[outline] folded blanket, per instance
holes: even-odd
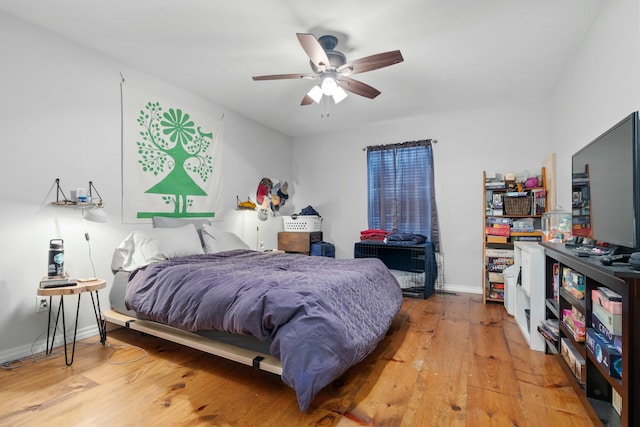
[[[377,229],[369,229],[361,231],[361,235],[360,239],[361,241],[370,240],[382,241],[384,240],[386,236],[390,234],[388,231]]]
[[[411,233],[399,233],[397,232],[388,234],[385,239],[385,243],[392,244],[420,244],[425,243],[428,239],[428,237],[424,235]]]

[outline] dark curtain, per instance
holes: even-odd
[[[434,244],[437,252],[439,249],[439,227],[435,195],[432,139],[367,147],[368,177],[368,212],[369,228],[396,232],[411,233],[427,235]]]

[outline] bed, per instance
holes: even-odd
[[[318,392],[372,352],[385,335],[402,302],[402,292],[397,280],[379,259],[340,259],[251,250],[234,234],[218,229],[208,222],[197,224],[172,223],[163,229],[154,221],[157,228],[132,232],[115,251],[112,266],[115,274],[110,296],[112,309],[105,315],[108,321],[150,333],[207,351],[209,345],[216,349],[212,353],[279,374],[284,382],[295,390],[300,410],[306,410]]]

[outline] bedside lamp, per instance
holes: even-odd
[[[100,208],[91,208],[87,210],[88,211],[83,210],[83,218],[88,221],[100,223],[107,223],[107,216],[105,212]]]

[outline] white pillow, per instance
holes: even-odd
[[[120,259],[122,264],[121,270],[131,271],[158,261],[179,257],[204,253],[197,230],[193,224],[189,224],[182,227],[174,228],[158,228],[135,231],[129,234],[116,250],[114,257]]]
[[[216,229],[212,224],[203,224],[202,229],[202,236],[204,244],[204,249],[205,253],[214,253],[238,249],[250,249],[248,245],[239,237],[235,234],[231,232],[223,231]]]

